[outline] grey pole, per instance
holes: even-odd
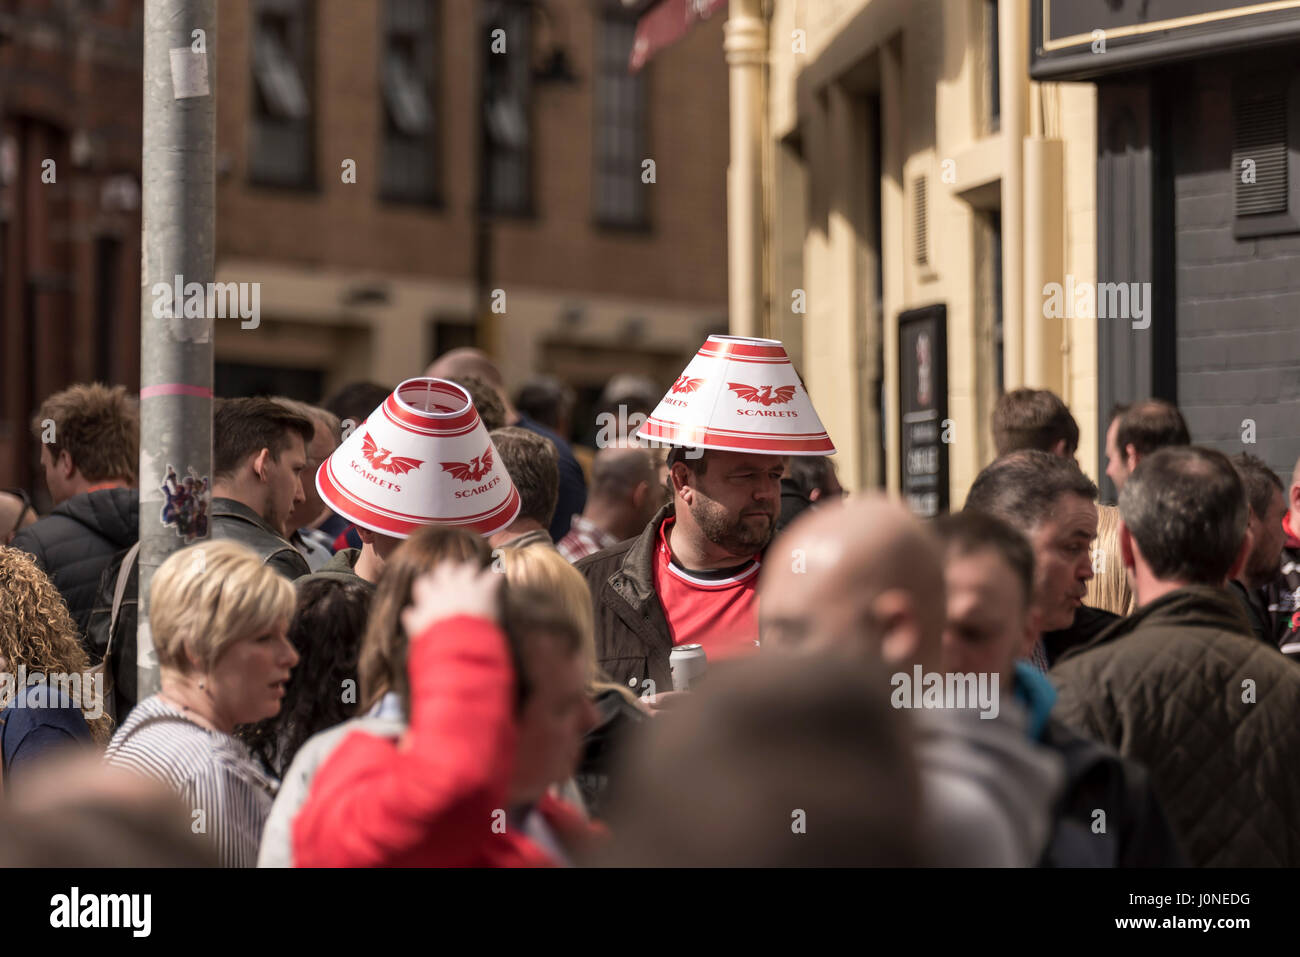
[[[159,691],[159,672],[148,623],[148,595],[154,572],[168,556],[185,545],[206,538],[211,485],[213,357],[210,284],[213,280],[215,193],[214,165],[216,0],[144,0],[143,162],[140,438],[139,589],[137,648],[138,699]]]

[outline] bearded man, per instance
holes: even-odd
[[[701,644],[710,663],[755,652],[758,637],[756,589],[763,553],[773,537],[780,511],[781,479],[788,458],[782,455],[675,448],[668,457],[672,501],[657,513],[640,535],[584,558],[574,566],[587,578],[593,595],[598,662],[611,678],[637,692],[666,692],[672,688],[669,657],[675,645]]]

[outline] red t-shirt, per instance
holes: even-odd
[[[754,643],[758,638],[757,613],[757,585],[760,566],[759,555],[746,565],[719,573],[691,572],[674,563],[666,534],[674,519],[668,518],[661,524],[654,572],[655,588],[666,617],[674,645],[700,643],[709,662],[751,653],[757,650]]]

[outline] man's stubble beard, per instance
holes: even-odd
[[[733,554],[743,556],[764,550],[772,539],[775,526],[775,516],[767,512],[768,521],[764,530],[760,532],[751,529],[743,518],[733,522],[729,520],[725,509],[712,500],[703,500],[691,506],[690,510],[693,519],[707,540]]]

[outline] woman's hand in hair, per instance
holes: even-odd
[[[499,592],[505,575],[468,563],[442,562],[431,571],[422,575],[412,583],[412,601],[401,613],[402,626],[412,639],[419,637],[432,623],[458,615],[466,615],[499,621]]]

